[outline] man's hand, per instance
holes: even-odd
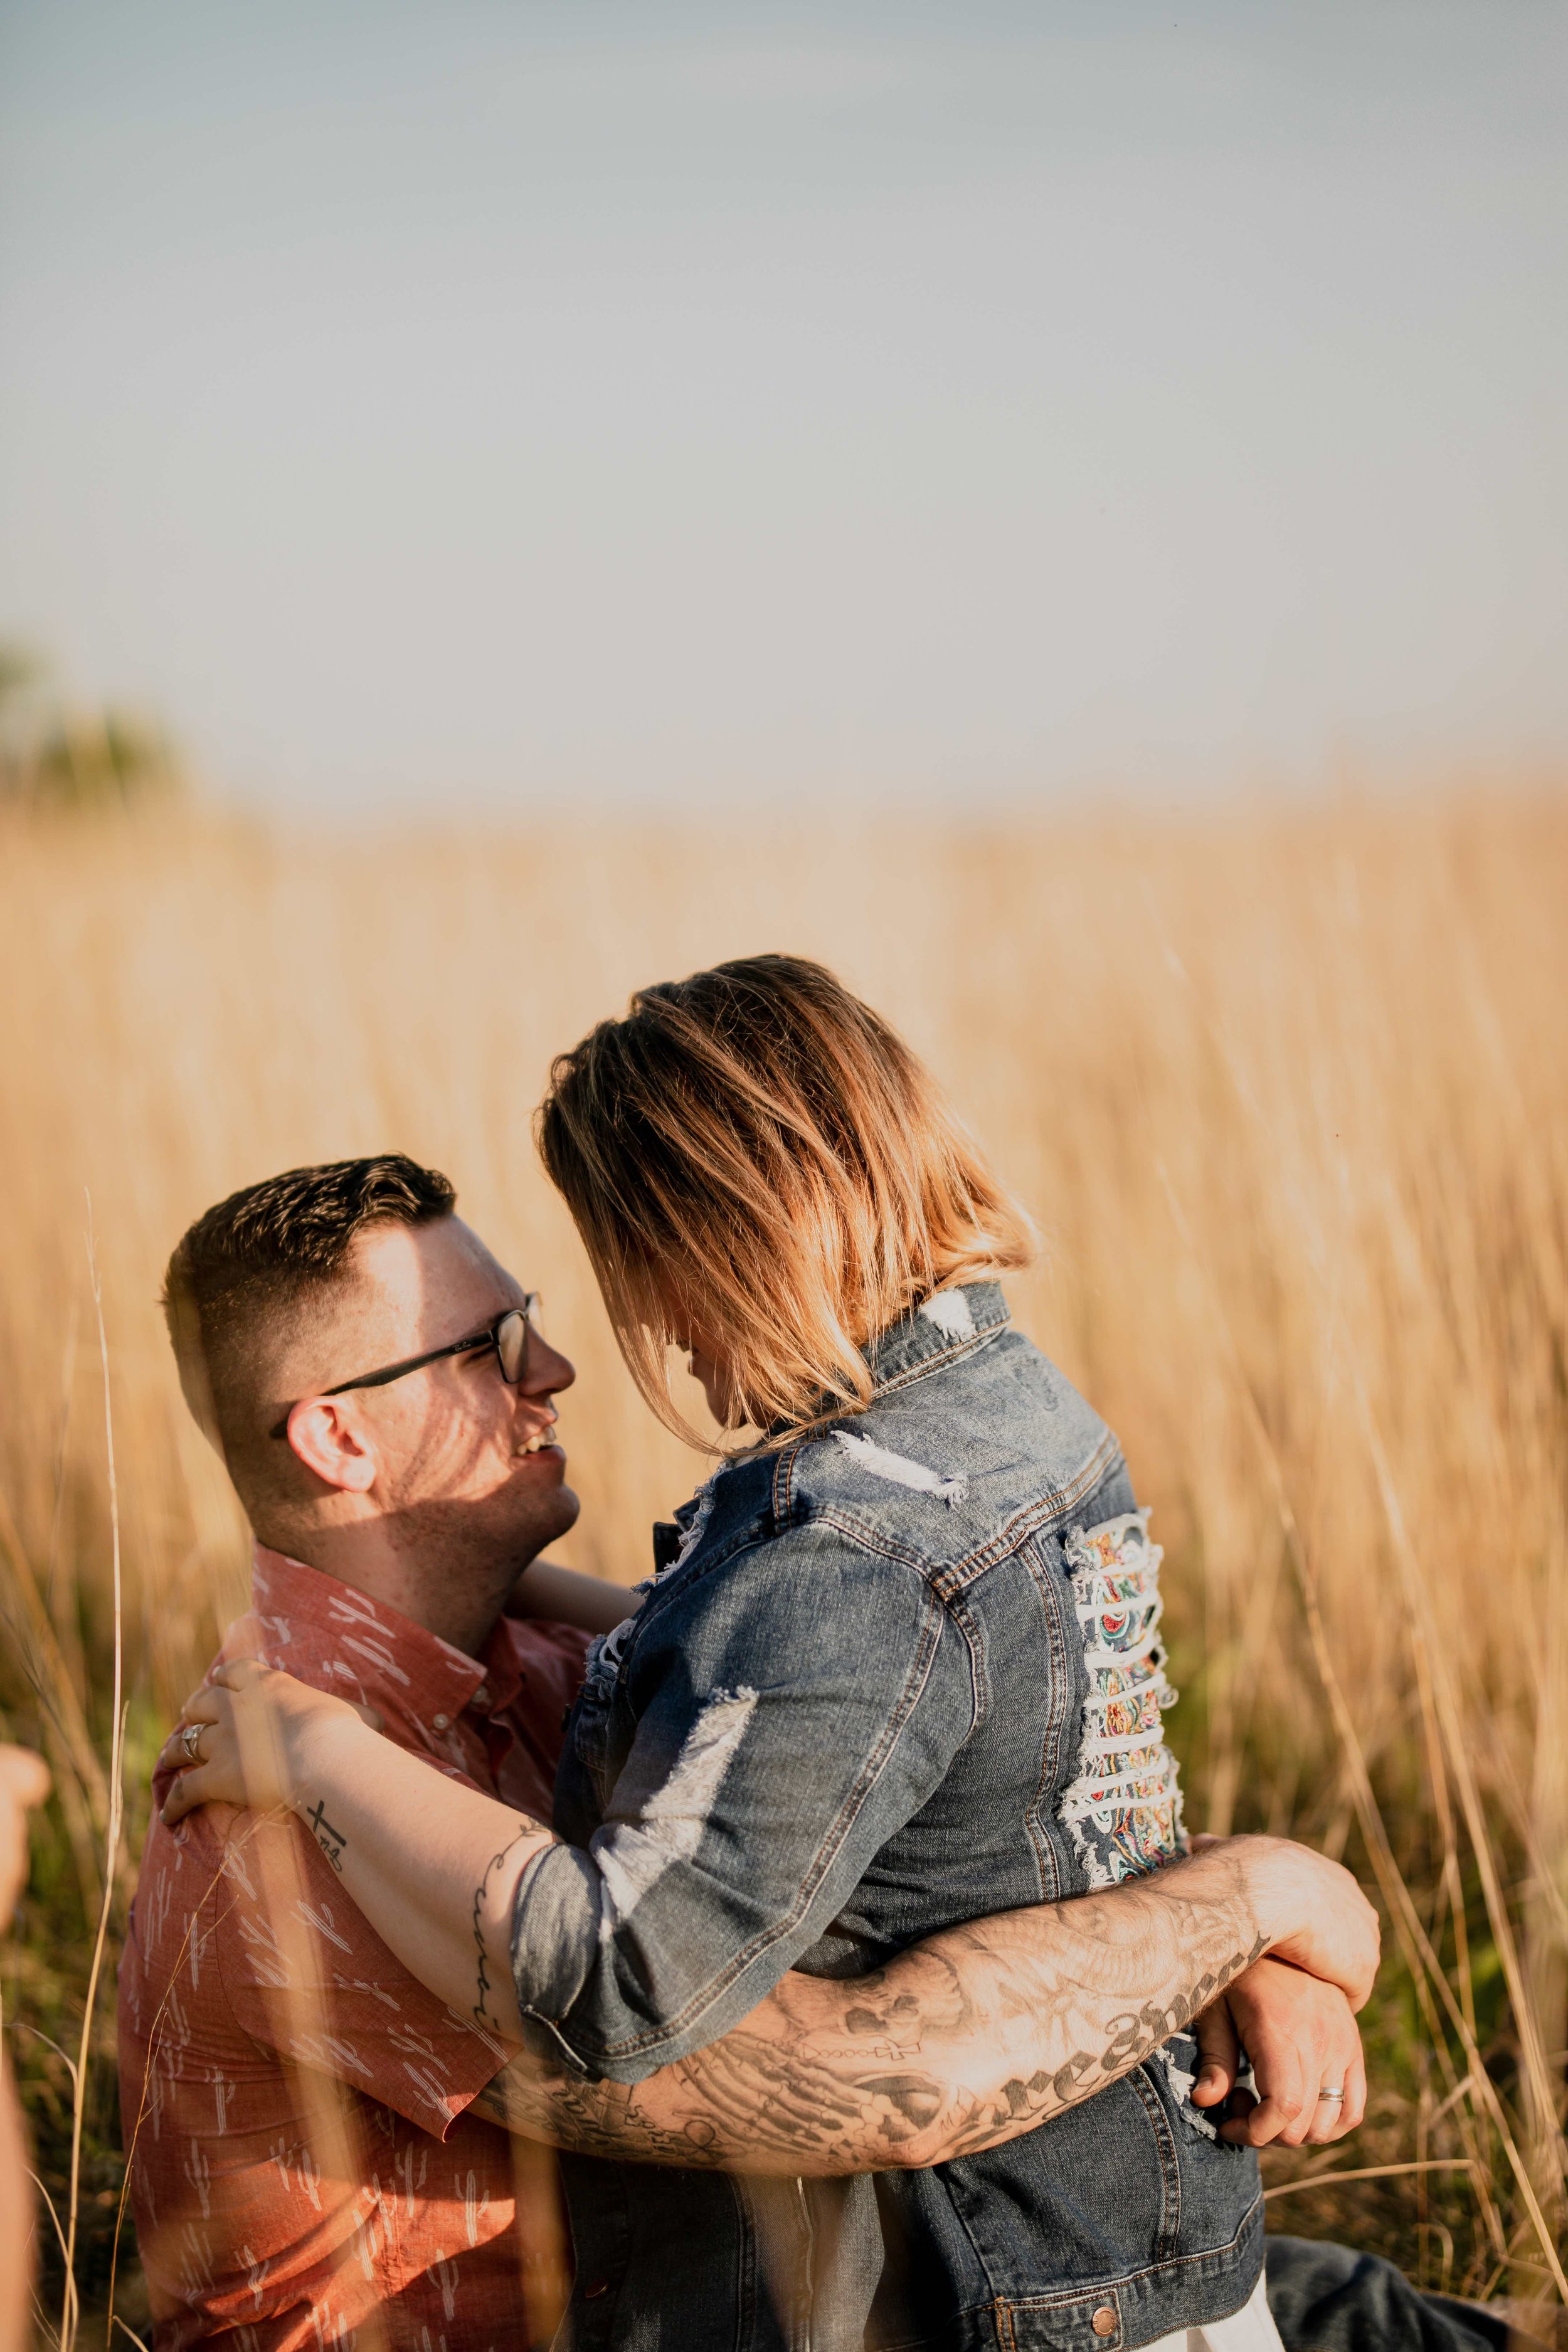
[[[1342,1990],[1275,1958],[1266,1958],[1252,1965],[1194,2023],[1200,2063],[1192,2102],[1200,2108],[1216,2108],[1230,2099],[1231,2114],[1217,2125],[1221,2137],[1237,2146],[1331,2144],[1358,2127],[1365,2110],[1366,2083],[1361,2040],[1349,2002]],[[1236,2089],[1240,2043],[1251,2062],[1258,2096]],[[1342,2098],[1322,2097],[1323,2091],[1342,2092]]]
[[[1380,1956],[1380,1927],[1376,1914],[1350,1873],[1339,1864],[1291,1841],[1264,1836],[1240,1836],[1220,1841],[1201,1833],[1191,1840],[1194,1854],[1221,1851],[1241,1865],[1262,1934],[1276,1958],[1342,1990],[1353,2011],[1363,2007],[1373,1990]]]

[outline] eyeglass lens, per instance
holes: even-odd
[[[500,1366],[504,1381],[510,1385],[519,1385],[526,1370],[530,1326],[527,1312],[519,1308],[503,1317],[496,1328],[495,1341]]]

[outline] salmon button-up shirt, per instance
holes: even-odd
[[[179,2352],[223,2333],[243,2352],[285,2352],[359,2343],[364,2352],[515,2352],[549,2334],[567,2263],[551,2154],[465,2112],[507,2059],[506,2047],[450,2011],[407,1973],[346,1897],[327,1858],[293,1819],[212,1805],[168,1830],[153,1818],[120,1970],[121,2095],[133,2208],[159,2352]],[[253,1656],[380,1710],[386,1736],[451,1777],[547,1822],[563,1723],[582,1676],[586,1637],[568,1627],[502,1618],[476,1660],[366,1595],[300,1562],[258,1549],[249,1614],[229,1630],[221,1656]]]

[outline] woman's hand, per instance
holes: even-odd
[[[1235,2145],[1328,2145],[1358,2127],[1365,2109],[1366,2084],[1361,2040],[1351,2008],[1342,1990],[1286,1962],[1266,1957],[1237,1979],[1194,2025],[1200,2057],[1198,2079],[1192,2095],[1194,2105],[1210,2109],[1231,2098],[1232,2113],[1218,2125],[1220,2137]],[[1236,2085],[1240,2045],[1247,2051],[1258,2093],[1256,2102]],[[1342,2093],[1342,2097],[1322,2097],[1324,2091]]]
[[[293,1803],[302,1780],[339,1728],[379,1728],[380,1717],[372,1710],[316,1689],[287,1673],[247,1659],[224,1664],[184,1703],[182,1722],[163,1748],[156,1768],[178,1774],[163,1806],[161,1819],[169,1826],[205,1804],[218,1801],[263,1811]]]

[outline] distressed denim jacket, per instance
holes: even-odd
[[[1180,1794],[1161,1718],[1171,1699],[1158,1633],[1157,1564],[1114,1437],[1065,1380],[1011,1325],[998,1287],[979,1283],[938,1295],[874,1344],[872,1404],[777,1451],[726,1464],[682,1512],[637,1616],[593,1650],[558,1777],[555,1826],[563,1840],[524,1874],[513,1924],[518,1998],[585,2073],[630,2084],[730,2032],[789,1969],[853,1977],[952,1923],[1111,1885],[1181,1851]],[[578,2277],[562,2341],[577,2352],[852,2352],[868,2346],[1068,2347],[1113,2352],[1228,2315],[1247,2300],[1262,2262],[1262,2211],[1256,2157],[1221,2143],[1190,2099],[1192,2044],[1179,2035],[1121,2081],[1004,2147],[921,2170],[822,2181],[785,2181],[565,2158]],[[897,2027],[868,2012],[868,2067],[898,2081]]]

